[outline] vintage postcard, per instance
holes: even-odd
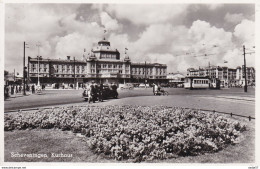
[[[3,76],[2,81],[2,110],[1,114],[3,143],[2,147],[1,164],[7,168],[15,164],[21,168],[33,165],[49,166],[53,164],[69,165],[108,164],[130,165],[137,164],[168,164],[172,166],[202,164],[229,166],[244,164],[244,168],[257,168],[256,101],[256,34],[258,6],[257,1],[228,3],[170,2],[100,2],[90,1],[74,2],[70,1],[58,2],[6,2],[1,3],[3,11],[3,56],[1,60]]]

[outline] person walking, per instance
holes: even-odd
[[[9,97],[9,89],[7,85],[5,85],[4,88],[4,100],[8,99]]]
[[[101,83],[99,87],[99,94],[98,92],[99,96],[99,101],[103,102],[103,84]]]
[[[154,95],[158,95],[157,94],[159,90],[159,88],[157,84],[154,84]]]
[[[14,85],[11,85],[11,95],[14,95]]]
[[[88,100],[89,104],[92,100],[93,102],[93,84],[90,84],[87,88]]]
[[[33,83],[32,88],[32,94],[36,93],[35,92],[35,87]]]

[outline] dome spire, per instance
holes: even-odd
[[[108,30],[104,30],[104,36],[103,40],[106,40],[105,35],[107,31]]]
[[[128,55],[127,56],[127,52],[128,48],[125,48],[125,56],[124,60],[126,61],[130,61],[130,59]]]

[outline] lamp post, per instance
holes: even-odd
[[[25,63],[25,49],[27,44],[24,42],[24,51],[23,64],[23,95],[26,95],[25,84],[25,72],[26,74],[25,68],[26,70]],[[28,47],[27,46],[27,48],[28,48]],[[27,76],[27,78],[28,78],[28,77]]]
[[[243,49],[244,55],[243,53],[244,57],[244,75],[245,79],[244,92],[247,92],[247,81],[246,68],[246,60],[245,55],[246,55],[245,51],[245,47],[243,44]]]
[[[41,45],[39,41],[36,45],[38,48],[38,54],[37,58],[38,62],[38,81],[37,86],[40,87],[40,83],[39,74],[39,66],[40,68],[39,61],[39,56],[40,58],[39,53],[39,48]]]

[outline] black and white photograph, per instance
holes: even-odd
[[[3,130],[3,164],[23,162],[24,166],[31,164],[73,163],[114,164],[163,164],[218,164],[223,165],[246,164],[246,168],[258,168],[256,157],[256,72],[257,64],[255,54],[256,48],[255,37],[257,3],[194,3],[132,3],[97,3],[85,1],[81,3],[23,3],[3,3],[4,15],[3,57],[1,58],[4,74],[2,85],[3,111],[2,116]]]

